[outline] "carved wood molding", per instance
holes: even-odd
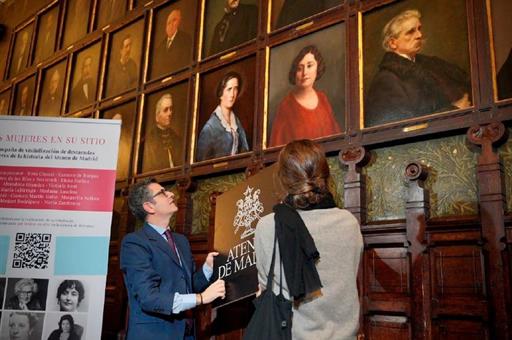
[[[506,142],[509,133],[502,122],[492,122],[489,124],[472,126],[467,132],[467,139],[473,144],[481,147],[481,153],[479,159],[479,164],[488,164],[496,161],[497,156],[493,149]]]

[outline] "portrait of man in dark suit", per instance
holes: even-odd
[[[258,10],[257,6],[250,4],[241,4],[239,0],[223,0],[223,8],[222,15],[215,26],[211,40],[207,56],[215,54],[223,51],[255,38],[257,32],[258,14]],[[210,11],[212,6],[220,6],[219,1],[208,1]]]
[[[68,112],[73,112],[86,106],[94,102],[96,98],[97,83],[99,66],[98,63],[98,58],[100,50],[100,44],[95,44],[95,45],[79,53],[74,66],[74,70],[72,78]]]
[[[365,126],[372,126],[388,122],[417,117],[433,113],[471,107],[471,87],[469,74],[462,68],[455,64],[437,56],[428,55],[422,53],[426,36],[424,32],[427,25],[422,25],[422,15],[419,10],[411,9],[406,9],[394,15],[387,23],[382,30],[382,46],[385,52],[367,89],[364,104]]]
[[[159,10],[154,30],[152,59],[150,56],[150,75],[152,79],[159,77],[166,74],[180,70],[192,62],[193,44],[192,34],[194,25],[189,25],[194,22],[193,10],[194,4],[186,2],[179,7],[174,4],[166,8]],[[183,28],[186,19],[189,30]]]
[[[9,105],[10,93],[11,93],[10,89],[1,92],[0,95],[0,115],[8,115],[9,113]]]
[[[187,88],[186,83],[173,87],[172,89],[157,93],[149,97],[149,104],[146,113],[147,116],[145,132],[143,139],[142,172],[164,169],[182,165],[185,140],[184,141],[186,98],[186,90]]]
[[[58,116],[60,115],[64,86],[64,79],[66,63],[64,61],[46,70],[45,69],[40,102],[38,111],[38,115],[43,116]]]
[[[139,68],[142,51],[142,43],[143,21],[138,22],[114,34],[113,36],[108,65],[106,95],[108,97],[116,95],[136,87],[139,75]]]
[[[124,16],[127,10],[127,0],[110,0],[108,1],[98,1],[98,5],[97,10],[98,15],[97,24],[94,26],[97,28],[102,28],[108,24]]]
[[[30,48],[30,38],[32,34],[33,28],[33,24],[31,24],[26,27],[20,31],[16,33],[14,47],[11,57],[11,61],[9,71],[9,78],[14,76],[26,68],[28,61],[29,52]]]
[[[21,116],[28,116],[32,115],[32,105],[34,93],[35,77],[30,77],[30,78],[20,83],[16,86],[16,97],[14,109],[14,114]]]
[[[36,63],[46,59],[53,54],[55,47],[55,42],[57,33],[58,11],[58,7],[54,6],[51,10],[42,15],[38,24],[36,47],[34,61]]]
[[[82,38],[87,34],[89,21],[90,3],[91,0],[71,0],[67,2],[65,22],[63,34],[64,34],[64,41],[63,43],[65,47],[73,43]]]
[[[107,110],[103,112],[102,117],[106,119],[114,119],[122,121],[118,156],[116,176],[117,180],[126,179],[129,175],[131,155],[137,110],[136,109],[136,103],[133,101]]]

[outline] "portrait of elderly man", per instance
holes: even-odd
[[[251,39],[255,38],[257,30],[258,11],[256,5],[240,4],[240,0],[225,0],[224,10],[224,14],[220,20],[216,25],[214,31],[209,52],[210,55],[217,53],[238,45]]]
[[[182,17],[182,10],[179,8],[174,8],[168,15],[165,24],[165,37],[156,46],[152,66],[151,78],[154,78],[173,71],[176,71],[190,63],[192,59],[192,37],[181,29]]]
[[[144,141],[143,164],[143,172],[168,168],[181,165],[183,153],[183,139],[181,135],[176,132],[172,125],[174,110],[173,96],[169,93],[164,93],[158,100],[156,104],[155,117],[154,123],[147,127]]]
[[[133,39],[131,35],[128,34],[123,37],[117,52],[113,54],[108,75],[107,95],[115,95],[129,89],[133,88],[137,85],[138,73],[138,68],[136,63],[131,56],[131,52],[133,43]]]
[[[456,109],[463,109],[471,106],[470,80],[468,74],[456,65],[434,56],[425,55],[420,53],[425,42],[422,30],[421,13],[417,10],[406,10],[392,18],[385,26],[382,32],[383,39],[382,46],[386,51],[378,67],[378,71],[371,82],[365,100],[365,126],[372,126],[388,122],[412,118],[433,113]]]

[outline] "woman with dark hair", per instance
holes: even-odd
[[[77,335],[75,331],[75,325],[73,317],[69,314],[65,314],[60,318],[59,325],[59,329],[53,330],[47,340],[80,340],[80,336]]]
[[[78,311],[78,307],[85,296],[85,291],[83,285],[80,281],[76,280],[65,280],[61,282],[58,288],[56,296],[60,311],[74,312]]]
[[[278,178],[287,195],[281,204],[274,206],[274,212],[261,218],[256,228],[255,241],[259,286],[261,290],[267,289],[266,285],[269,272],[275,237],[278,242],[275,255],[274,279],[272,288],[275,294],[279,294],[279,284],[282,280],[284,297],[293,301],[292,339],[355,339],[358,330],[359,312],[359,304],[356,280],[363,245],[363,241],[358,222],[350,212],[336,207],[333,197],[328,189],[329,167],[324,154],[317,144],[309,140],[299,140],[290,143],[279,153],[278,166]],[[279,264],[282,260],[282,272]]]
[[[219,104],[203,127],[199,135],[197,149],[196,161],[201,161],[213,158],[234,155],[249,150],[246,134],[241,122],[234,112],[233,108],[243,85],[241,76],[235,72],[228,72],[217,85],[216,95],[219,100]]]
[[[295,58],[291,66],[288,79],[290,84],[295,86],[282,100],[278,106],[275,117],[272,124],[272,128],[268,147],[282,145],[294,140],[306,138],[312,139],[340,133],[341,129],[333,114],[333,110],[325,93],[314,88],[315,81],[320,79],[325,71],[325,64],[322,55],[315,45],[310,45],[303,48]]]

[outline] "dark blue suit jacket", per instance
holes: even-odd
[[[207,287],[208,282],[201,269],[196,273],[194,273],[195,266],[188,240],[182,234],[172,233],[182,261],[182,266],[164,238],[150,226],[145,223],[142,229],[126,235],[122,242],[120,257],[121,269],[123,273],[128,293],[130,311],[127,340],[148,339],[183,339],[185,331],[185,320],[183,314],[172,314],[173,301],[175,292],[182,294],[201,292]]]

